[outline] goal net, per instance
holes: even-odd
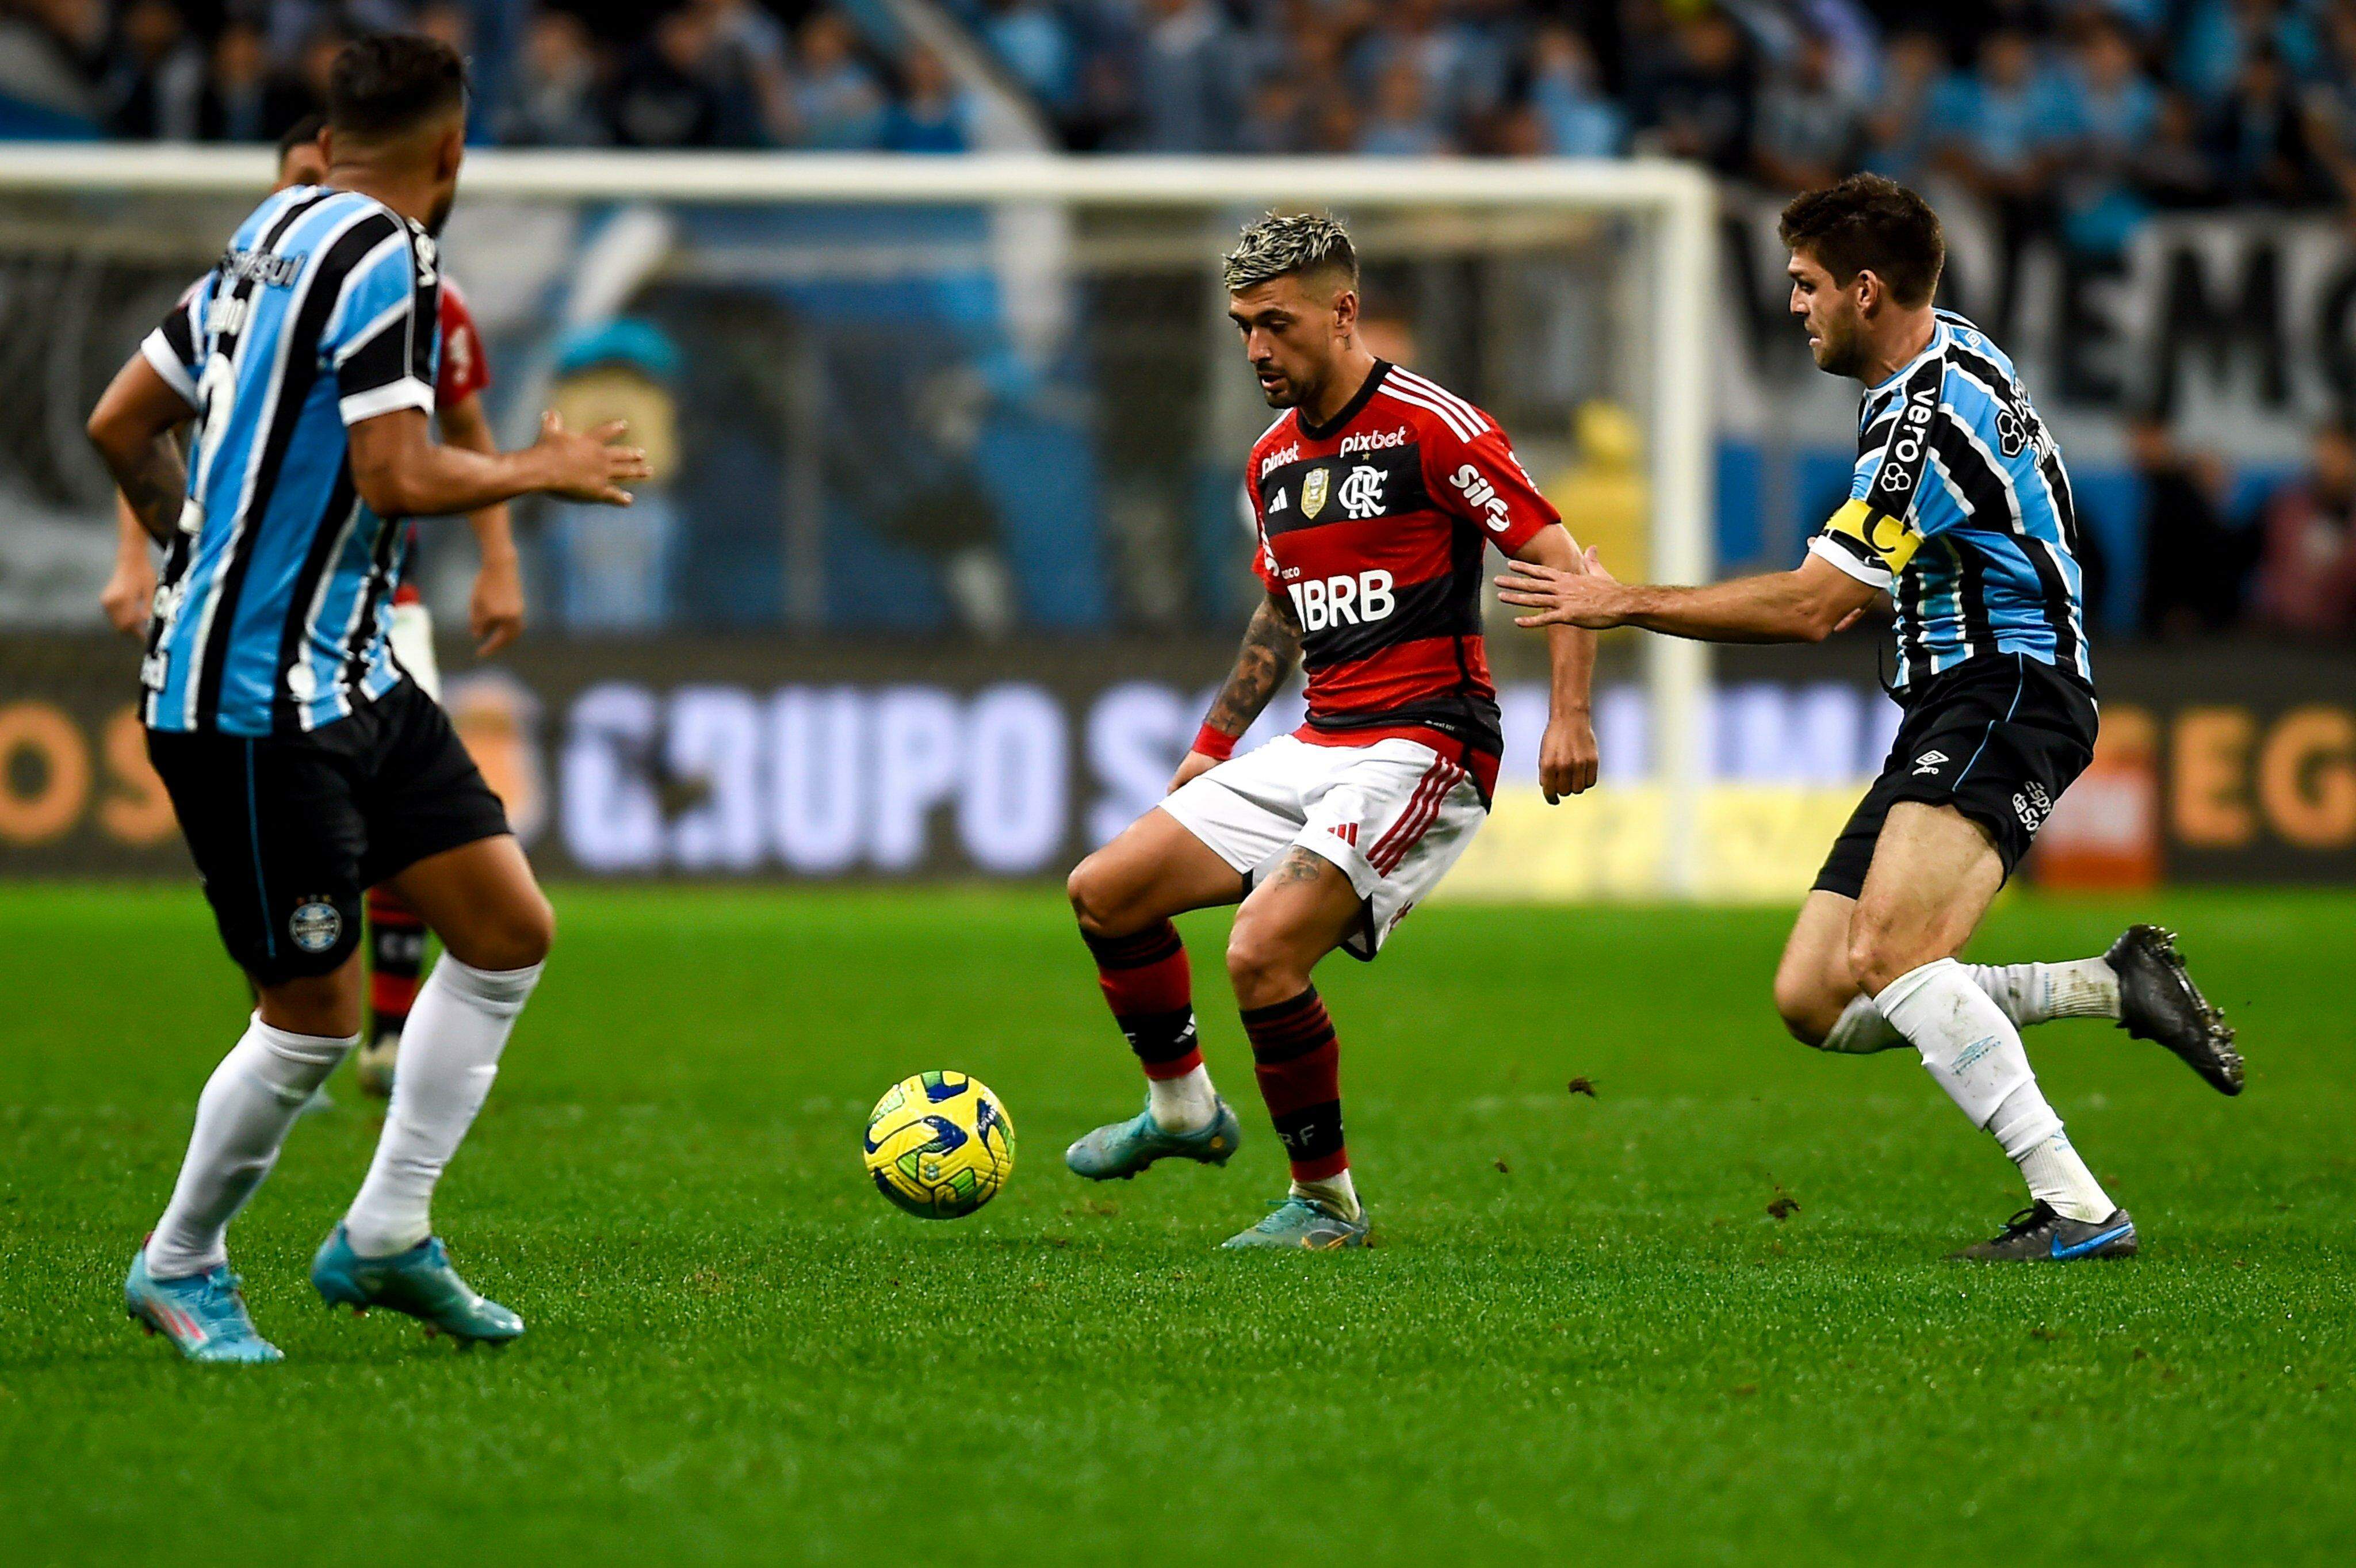
[[[1697,170],[1667,163],[794,156],[495,151],[472,156],[441,253],[479,322],[497,374],[487,402],[503,444],[528,441],[541,407],[631,414],[661,474],[632,514],[522,508],[538,629],[581,671],[606,658],[644,669],[651,646],[726,634],[738,669],[770,662],[776,683],[859,684],[846,650],[888,649],[899,686],[928,661],[969,691],[975,671],[1027,670],[1059,692],[1170,686],[1187,736],[1255,594],[1240,485],[1243,456],[1269,419],[1226,323],[1215,258],[1265,209],[1330,209],[1353,228],[1373,345],[1491,410],[1575,531],[1620,575],[1691,583],[1710,575],[1714,188]],[[0,364],[15,416],[0,425],[0,629],[80,624],[107,559],[107,486],[79,430],[102,383],[269,185],[269,156],[249,150],[83,146],[13,149],[0,170]],[[1492,652],[1505,696],[1509,756],[1495,818],[1451,886],[1471,896],[1788,896],[1796,866],[1756,810],[1727,816],[1704,779],[1709,664],[1699,646],[1624,633],[1607,639],[1598,691],[1605,783],[1584,801],[1549,811],[1535,798],[1535,755],[1545,719],[1543,650],[1492,607]],[[788,873],[830,868],[778,842],[787,805],[713,806],[737,768],[777,789],[865,789],[861,778],[680,741],[676,728],[648,738],[666,757],[649,860],[612,851],[625,869]],[[1098,730],[1073,721],[1061,822],[1036,829],[1036,864],[966,846],[958,868],[1044,871],[1139,806],[1097,772]],[[468,552],[426,552],[427,596],[463,616]],[[927,857],[894,853],[881,826],[831,870],[905,870]],[[1821,849],[1820,808],[1796,802],[1794,842]],[[547,737],[562,796],[578,734]],[[709,820],[678,849],[669,824],[701,811]],[[560,798],[553,828],[601,809]],[[768,726],[759,745],[790,750],[796,730]],[[587,870],[607,865],[584,842],[568,851]]]

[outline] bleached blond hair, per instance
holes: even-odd
[[[1223,257],[1223,282],[1229,294],[1240,293],[1278,277],[1329,271],[1339,273],[1345,280],[1344,287],[1355,287],[1358,275],[1356,255],[1347,231],[1338,220],[1326,213],[1281,214],[1271,212],[1243,229],[1235,249]]]

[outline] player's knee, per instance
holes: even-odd
[[[1270,1005],[1298,994],[1309,983],[1306,972],[1287,943],[1258,924],[1239,918],[1231,932],[1226,954],[1229,976],[1239,1005],[1249,1008]]]
[[[1883,924],[1860,918],[1855,922],[1848,949],[1848,960],[1852,974],[1866,995],[1877,995],[1891,983],[1929,960],[1916,950],[1917,944]]]
[[[470,931],[444,937],[444,947],[463,962],[476,969],[497,972],[525,969],[543,962],[552,949],[555,933],[555,911],[543,894],[534,887],[527,897],[513,898],[495,914],[489,914]]]
[[[1778,972],[1774,986],[1774,1006],[1785,1028],[1796,1041],[1813,1047],[1821,1046],[1837,1020],[1842,1004],[1833,1003],[1817,977]]]
[[[1106,871],[1100,853],[1087,856],[1069,875],[1066,885],[1067,896],[1076,922],[1083,933],[1095,938],[1116,934],[1109,930],[1116,897],[1112,876]]]

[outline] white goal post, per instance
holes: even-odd
[[[1708,341],[1713,325],[1717,194],[1709,177],[1693,166],[1650,158],[1622,161],[1334,158],[1086,157],[1033,154],[916,156],[489,149],[469,155],[463,188],[469,196],[529,199],[748,204],[776,203],[1252,209],[1297,205],[1499,212],[1518,208],[1630,219],[1644,238],[1635,263],[1646,323],[1627,325],[1645,365],[1651,576],[1665,582],[1699,583],[1712,571],[1713,413]],[[10,145],[0,151],[0,194],[231,196],[253,193],[271,182],[273,163],[267,149],[78,144]],[[1666,638],[1645,639],[1652,770],[1666,818],[1657,886],[1672,896],[1695,891],[1703,779],[1698,733],[1708,709],[1710,662],[1704,645]]]

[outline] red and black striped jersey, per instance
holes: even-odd
[[[1247,478],[1260,533],[1255,568],[1272,596],[1287,601],[1301,627],[1308,711],[1298,738],[1315,744],[1361,746],[1394,736],[1412,738],[1460,761],[1490,794],[1502,746],[1499,712],[1482,636],[1480,590],[1487,541],[1510,553],[1560,520],[1516,460],[1505,432],[1476,406],[1411,371],[1378,360],[1362,389],[1331,423],[1312,427],[1293,409],[1279,419],[1253,447]]]

